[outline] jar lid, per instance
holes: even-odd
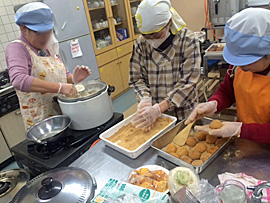
[[[41,174],[33,179],[19,191],[13,200],[14,203],[18,202],[19,203],[26,202],[30,203],[37,202],[46,202],[63,203],[61,202],[70,203],[78,202],[82,203],[86,201],[94,196],[94,182],[91,176],[84,170],[79,168],[71,167],[66,167],[62,168],[58,168]]]

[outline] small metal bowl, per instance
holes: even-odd
[[[27,132],[27,138],[39,144],[46,144],[46,143],[55,141],[61,137],[66,131],[70,125],[71,124],[71,120],[68,116],[62,115],[58,115],[56,116],[50,117],[41,121],[36,123],[36,124],[29,128]]]

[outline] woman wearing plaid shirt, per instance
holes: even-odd
[[[169,0],[144,0],[139,6],[136,15],[136,19],[138,27],[142,35],[137,40],[134,45],[132,56],[130,62],[130,85],[134,87],[137,98],[139,102],[137,111],[137,115],[132,121],[135,126],[139,128],[149,128],[161,114],[164,112],[177,117],[178,120],[182,120],[188,117],[198,100],[197,93],[197,85],[200,74],[201,57],[200,53],[199,42],[191,31],[185,28],[186,25],[182,19],[172,7]]]

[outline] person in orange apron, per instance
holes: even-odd
[[[58,105],[59,104],[53,103],[53,97],[60,93],[70,97],[77,94],[77,91],[73,84],[79,83],[91,74],[90,69],[85,66],[77,66],[72,74],[67,71],[64,65],[57,55],[57,50],[53,48],[57,45],[54,43],[52,34],[53,22],[53,14],[51,9],[46,5],[40,2],[26,4],[16,12],[15,19],[16,24],[20,26],[21,32],[21,37],[9,44],[6,50],[6,60],[12,85],[14,86],[19,100],[21,112],[26,130],[27,129],[37,122],[53,115],[62,114]]]
[[[249,139],[258,142],[270,143],[270,54],[270,10],[259,8],[248,8],[236,14],[226,23],[225,30],[225,37],[226,45],[223,52],[224,58],[228,63],[234,65],[229,68],[224,81],[208,102],[198,104],[190,115],[185,124],[223,110],[236,103],[237,111],[237,122],[223,122],[223,126],[219,129],[215,130],[210,129],[209,125],[201,126],[195,126],[195,130],[207,132],[211,135],[221,136],[225,137],[234,136],[240,134],[240,138]]]

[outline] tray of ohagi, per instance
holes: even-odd
[[[131,158],[135,159],[151,146],[151,143],[154,139],[163,134],[175,125],[177,119],[175,117],[163,114],[157,119],[153,125],[150,130],[146,131],[142,129],[134,127],[130,121],[134,118],[135,114],[134,114],[117,124],[100,135],[100,139],[104,141],[106,145],[122,153]]]
[[[158,155],[168,160],[177,165],[182,166],[193,168],[197,174],[201,173],[212,161],[222,153],[231,142],[232,138],[227,138],[212,136],[207,133],[201,132],[196,132],[193,127],[186,141],[185,145],[180,147],[174,144],[173,141],[174,138],[185,126],[183,122],[180,122],[173,128],[161,136],[155,139],[151,145],[151,147],[157,150]],[[218,128],[222,127],[222,123],[218,120],[213,121],[213,120],[208,118],[204,118],[198,121],[192,126],[199,125],[204,125],[209,124],[214,128],[218,129]]]

